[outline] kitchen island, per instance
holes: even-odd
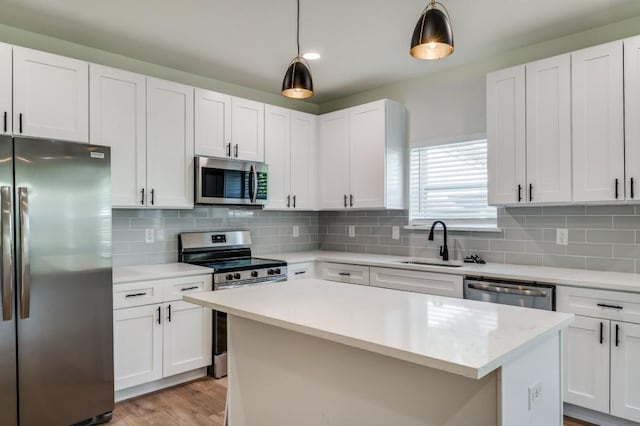
[[[228,413],[230,426],[271,425],[408,425],[562,425],[561,366],[561,331],[573,321],[573,315],[311,279],[185,296],[183,300],[228,313],[229,382]]]

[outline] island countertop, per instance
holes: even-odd
[[[573,322],[573,315],[511,306],[325,281],[317,278],[188,295],[183,300],[241,317],[433,368],[475,379],[481,378],[526,352]]]

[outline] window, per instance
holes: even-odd
[[[497,228],[496,208],[487,205],[487,143],[485,139],[465,142],[417,148],[411,149],[410,166],[410,226],[430,225],[433,220],[442,219],[451,227],[474,228]]]

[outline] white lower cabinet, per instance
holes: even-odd
[[[180,300],[184,294],[211,290],[211,275],[206,275],[122,284],[115,284],[114,289],[114,352],[115,392],[205,367],[211,364],[212,310]]]
[[[325,280],[356,284],[365,285],[370,285],[370,269],[368,266],[345,264],[325,262],[319,263],[319,270],[320,278]]]
[[[419,271],[384,268],[372,267],[370,270],[370,285],[385,288],[403,290],[413,292],[452,297],[459,298],[463,298],[463,276]]]
[[[314,262],[302,262],[304,263],[288,264],[287,269],[287,279],[288,281],[306,278],[315,278],[315,267]]]
[[[611,322],[611,334],[612,338],[611,347],[611,414],[615,416],[638,422],[640,422],[640,325],[621,322]]]

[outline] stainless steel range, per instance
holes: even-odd
[[[251,236],[249,231],[223,231],[213,232],[183,233],[179,235],[179,261],[211,268],[213,272],[213,283],[215,291],[223,290],[237,287],[270,283],[285,281],[287,277],[287,265],[284,261],[252,257],[251,250]],[[209,371],[209,375],[219,378],[227,376],[227,318],[225,313],[214,311],[213,318],[213,364]]]

